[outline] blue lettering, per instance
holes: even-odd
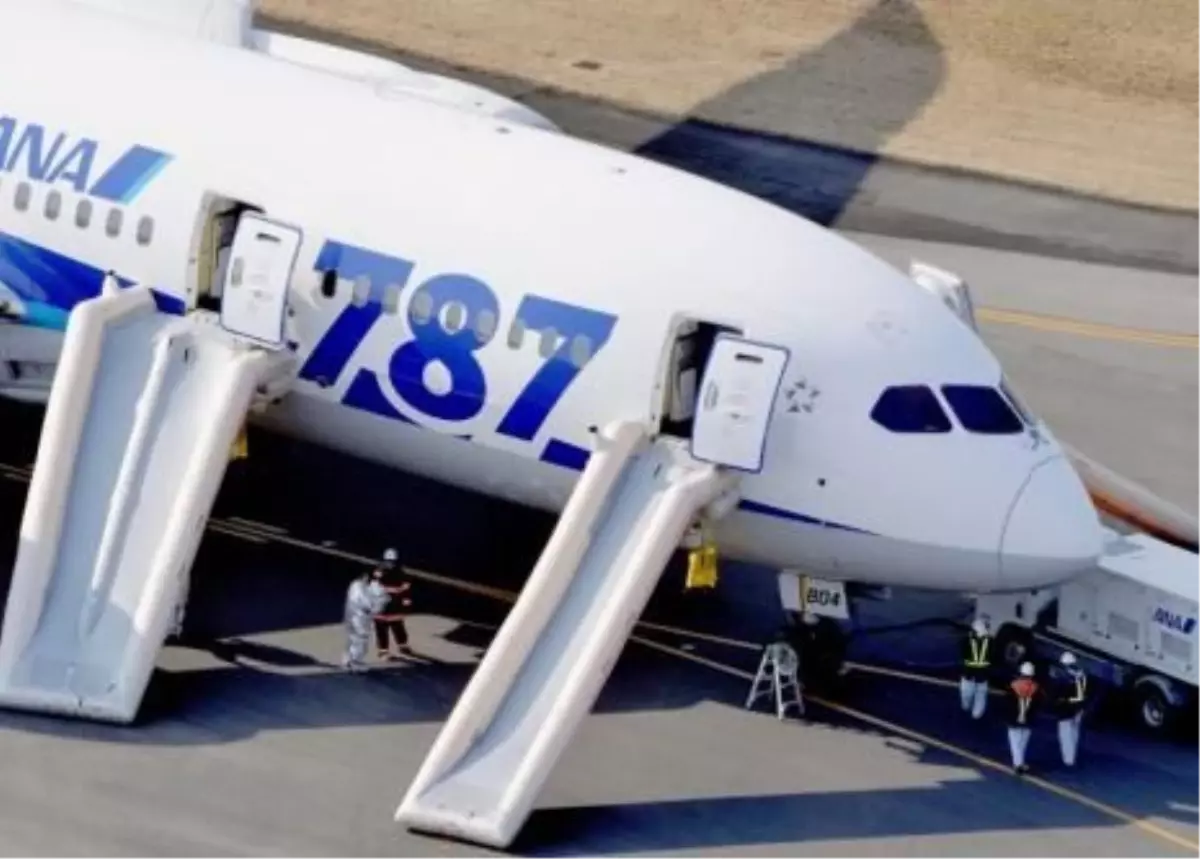
[[[87,186],[90,173],[97,148],[97,142],[85,139],[79,141],[50,172],[47,178],[48,182],[66,181],[70,183],[76,192],[83,192]]]
[[[398,398],[419,413],[445,421],[466,421],[478,415],[487,401],[487,377],[475,354],[492,343],[502,315],[496,295],[485,282],[464,274],[441,274],[426,280],[414,293],[406,312],[413,338],[398,345],[388,362],[387,377]],[[526,330],[551,331],[562,340],[555,351],[530,380],[500,422],[496,432],[531,441],[586,362],[607,344],[617,319],[612,315],[528,294],[516,312]],[[326,386],[335,385],[381,316],[384,289],[401,290],[408,284],[414,262],[331,240],[323,245],[314,267],[320,272],[335,271],[340,278],[355,280],[363,276],[369,280],[368,300],[348,303],[313,350],[300,370],[300,378]],[[347,387],[342,403],[396,420],[416,423],[396,408],[383,393],[377,371],[360,368]],[[427,370],[430,364],[440,363],[450,377],[446,391],[430,390]],[[555,441],[564,451],[569,445]]]
[[[25,175],[36,181],[56,182],[62,180],[69,181],[76,191],[84,191],[97,149],[97,142],[87,139],[80,139],[59,158],[60,153],[69,138],[63,133],[57,134],[48,148],[45,144],[46,132],[42,126],[35,124],[26,125],[18,133],[15,119],[8,117],[0,119],[0,163],[5,171],[12,172],[20,168]]]
[[[1197,622],[1196,618],[1186,617],[1184,615],[1172,612],[1163,607],[1158,607],[1153,614],[1153,620],[1161,625],[1189,636],[1195,628]]]
[[[414,263],[366,249],[333,241],[326,241],[318,254],[314,269],[320,272],[336,272],[338,276],[352,280],[362,277],[369,279],[369,299],[361,305],[348,304],[315,348],[301,369],[299,378],[331,386],[340,377],[348,362],[382,314],[381,296],[385,284],[393,283],[403,288],[411,274]]]
[[[25,160],[25,173],[31,178],[38,181],[44,181],[49,170],[50,165],[65,139],[65,135],[60,134],[55,137],[49,152],[44,152],[44,128],[35,124],[28,124],[16,139],[16,145],[5,163],[6,171],[13,172],[23,156]]]
[[[15,133],[16,125],[16,120],[11,117],[0,117],[0,169],[6,169],[5,165],[9,163],[9,150]]]
[[[613,315],[563,303],[536,295],[527,295],[518,309],[517,316],[526,329],[540,331],[551,329],[562,338],[560,346],[529,382],[500,422],[497,433],[526,440],[532,439],[580,371],[570,356],[574,339],[581,336],[586,350],[593,357],[606,345],[617,319]]]
[[[151,148],[135,145],[125,152],[91,185],[91,176],[99,148],[97,141],[86,138],[73,138],[65,132],[55,133],[53,139],[43,126],[32,123],[21,125],[14,117],[0,117],[0,170],[17,172],[35,181],[51,183],[66,182],[77,192],[124,204],[130,203],[171,160],[172,156]]]
[[[447,421],[460,421],[472,418],[482,409],[486,398],[486,381],[483,370],[473,354],[493,340],[499,308],[495,293],[482,281],[463,275],[450,274],[433,277],[419,288],[409,305],[408,319],[415,338],[401,345],[391,357],[389,375],[396,392],[409,404],[425,414]],[[440,362],[451,375],[450,389],[442,395],[430,391],[425,380],[425,370],[432,362]],[[457,330],[450,333],[437,317],[447,305],[457,302],[465,309],[465,317],[459,320]],[[490,326],[475,325],[487,333],[481,339],[470,324],[485,314],[490,315]],[[419,301],[430,305],[420,314],[415,311]]]

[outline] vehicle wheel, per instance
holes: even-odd
[[[1144,728],[1156,733],[1166,732],[1172,725],[1174,713],[1174,708],[1160,689],[1152,683],[1143,683],[1137,690],[1136,699],[1138,720]]]

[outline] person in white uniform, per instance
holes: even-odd
[[[344,624],[347,637],[346,649],[343,658],[343,667],[353,673],[359,673],[366,670],[366,657],[374,627],[373,618],[390,602],[390,597],[380,581],[373,579],[369,572],[364,572],[350,583],[346,597],[344,612]]]

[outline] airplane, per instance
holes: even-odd
[[[189,569],[198,539],[180,536],[206,517],[226,460],[201,456],[152,425],[161,419],[197,450],[225,450],[254,400],[254,422],[389,467],[564,516],[527,588],[617,558],[656,573],[696,516],[710,513],[722,556],[841,581],[982,593],[1049,586],[1095,566],[1103,545],[1100,524],[1085,487],[1050,429],[1017,398],[981,337],[930,288],[836,234],[769,203],[667,166],[571,137],[529,109],[478,87],[414,72],[387,60],[251,27],[251,4],[230,0],[181,0],[142,5],[122,0],[5,0],[0,73],[13,83],[0,106],[0,396],[46,401],[48,415],[27,504],[9,614],[25,605],[32,620],[7,620],[0,648],[0,703],[127,720],[141,692],[106,710],[83,694],[17,693],[42,683],[21,655],[39,647],[76,667],[82,656],[48,640],[59,607],[80,642],[100,629],[132,568],[126,561],[146,496],[173,510],[176,484],[200,487],[152,530],[172,545],[138,563],[156,570]],[[138,392],[162,384],[177,343],[208,381],[179,389],[159,418],[134,405]],[[607,523],[622,498],[645,515],[626,518],[647,561]],[[105,558],[70,600],[70,559],[90,558],[81,545]],[[536,630],[556,622],[533,602],[523,616]],[[113,462],[108,491],[83,485],[104,470],[95,461]],[[153,470],[195,460],[172,484]],[[160,642],[164,613],[137,616]],[[88,520],[85,498],[109,511]],[[685,472],[691,488],[662,489]],[[550,603],[574,598],[562,583]],[[566,536],[567,521],[590,538]]]

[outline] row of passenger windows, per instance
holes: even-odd
[[[1017,434],[1024,431],[1025,425],[1034,423],[1002,384],[1000,391],[992,387],[972,385],[942,385],[939,390],[961,426],[969,432],[993,435]],[[873,420],[890,431],[900,433],[949,433],[953,426],[935,393],[927,385],[891,386],[883,392],[870,413]]]
[[[50,189],[46,194],[41,207],[41,211],[46,220],[57,221],[63,213],[64,203],[62,192],[56,189]],[[81,229],[87,229],[92,225],[95,214],[95,205],[91,199],[81,197],[74,206],[73,218],[75,226]],[[113,206],[107,210],[103,219],[105,235],[115,239],[120,236],[124,227],[125,214],[123,209]],[[20,212],[30,211],[33,197],[33,187],[29,181],[21,181],[15,184],[12,201],[14,208]],[[139,245],[148,246],[154,238],[154,219],[149,216],[143,216],[136,221],[135,238]]]
[[[427,291],[418,291],[413,297],[409,309],[410,317],[414,325],[439,324],[447,334],[455,334],[467,328],[471,329],[477,342],[481,344],[489,342],[496,335],[497,319],[493,312],[486,309],[470,314],[464,304],[458,301],[447,301],[435,315],[432,296]],[[565,357],[577,368],[581,368],[592,358],[593,344],[588,336],[580,334],[571,338]],[[539,330],[538,352],[543,359],[548,359],[558,353],[562,345],[562,337],[554,328]],[[398,312],[401,290],[400,285],[392,283],[383,288],[380,303],[384,314],[394,314]],[[371,283],[368,277],[360,276],[352,284],[351,301],[355,306],[364,307],[370,301]],[[527,331],[522,321],[516,318],[509,329],[506,340],[511,349],[520,349],[524,343]],[[331,279],[337,278],[333,272],[326,272],[322,293],[330,298],[335,290]]]

